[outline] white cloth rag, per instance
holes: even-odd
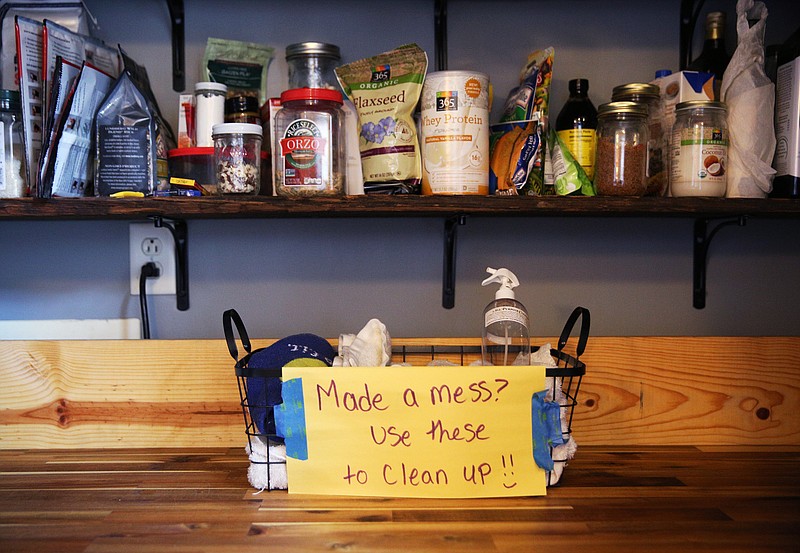
[[[255,437],[245,448],[251,462],[248,471],[248,480],[251,486],[260,490],[271,489],[288,489],[288,480],[286,466],[286,450],[284,444],[272,441],[267,443]]]
[[[343,334],[339,336],[339,355],[334,358],[333,366],[354,367],[368,367],[387,366],[391,360],[391,338],[385,325],[379,319],[370,319],[357,335]]]

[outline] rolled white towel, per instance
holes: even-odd
[[[271,489],[288,489],[288,480],[286,466],[286,450],[284,444],[270,441],[268,445],[258,439],[253,439],[245,448],[251,462],[248,471],[248,480],[253,487],[260,490]]]

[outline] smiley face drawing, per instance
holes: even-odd
[[[514,464],[513,455],[509,454],[507,460],[505,455],[502,455],[501,458],[502,464],[504,468],[504,477],[506,480],[502,485],[507,489],[511,489],[517,486],[514,476]],[[510,481],[514,483],[506,483]]]

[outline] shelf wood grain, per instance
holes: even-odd
[[[491,217],[724,217],[744,215],[773,218],[800,218],[800,200],[786,199],[670,198],[651,197],[637,198],[609,197],[532,197],[464,196],[369,195],[331,198],[310,198],[296,199],[263,196],[234,198],[213,197],[193,198],[148,198],[130,199],[108,198],[54,198],[50,199],[28,198],[0,200],[0,220],[75,219],[140,219],[150,217],[189,219],[335,217],[445,217],[459,215]]]

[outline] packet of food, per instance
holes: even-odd
[[[502,123],[491,126],[489,190],[490,195],[520,195],[524,193],[531,195],[539,195],[543,194],[542,169],[543,151],[541,123],[537,120],[533,120]]]
[[[582,167],[574,158],[555,130],[550,128],[548,139],[548,150],[551,160],[554,179],[554,187],[556,195],[567,195],[572,194],[588,196],[597,195],[594,186]]]
[[[492,175],[490,171],[490,194],[546,195],[554,192],[544,184],[544,164],[546,145],[546,132],[548,120],[549,96],[554,56],[554,47],[548,48],[530,53],[520,74],[520,84],[509,92],[501,117],[501,125],[493,126],[490,141],[491,156],[494,161],[492,167],[501,173],[494,172],[496,178],[509,172],[503,170],[503,166],[514,168],[510,170],[511,178],[506,180],[505,186],[497,179],[495,188],[492,187]],[[517,159],[503,159],[510,151],[517,155]],[[526,147],[509,147],[509,142],[520,145],[523,140]],[[503,138],[503,133],[514,131],[514,136]],[[503,123],[524,123],[524,125],[514,125],[503,127]],[[494,148],[498,143],[502,148],[500,152],[495,153]],[[514,182],[514,188],[505,188],[510,182]]]
[[[96,150],[94,191],[96,196],[108,196],[122,192],[133,192],[145,195],[152,195],[157,188],[158,182],[156,166],[156,144],[157,126],[156,121],[145,96],[137,87],[127,70],[122,73],[101,104],[97,112],[94,125]]]
[[[205,80],[225,84],[228,88],[226,97],[241,96],[253,96],[259,99],[259,105],[263,105],[266,101],[267,87],[267,75],[269,66],[274,57],[274,48],[263,44],[216,38],[208,38],[202,64],[202,70]]]
[[[416,44],[408,44],[378,55],[335,68],[336,76],[343,90],[353,103],[358,114],[359,144],[366,193],[418,193],[422,175],[421,158],[416,125],[413,114],[420,97],[428,62],[426,53]]]

